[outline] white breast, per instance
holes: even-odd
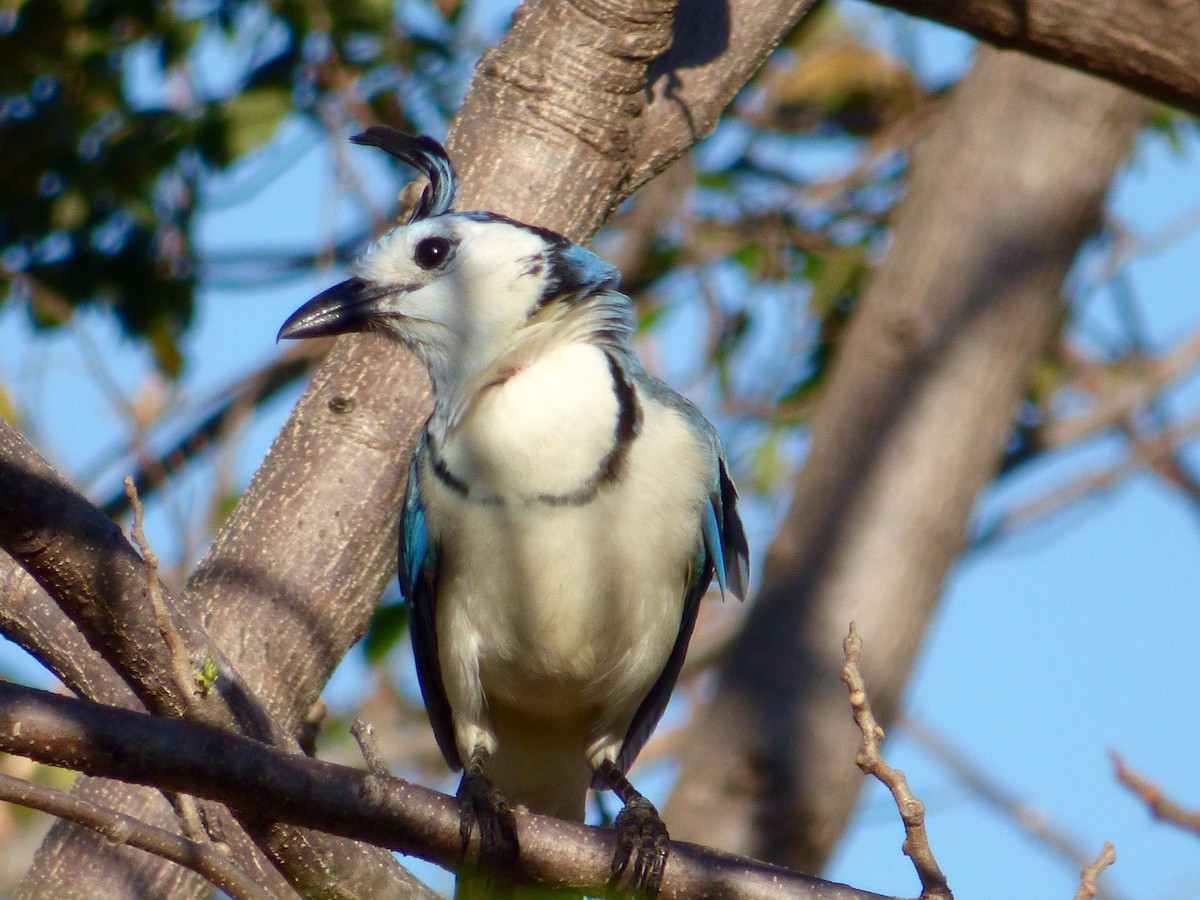
[[[490,386],[484,389],[439,449],[448,470],[470,486],[474,495],[515,499],[568,494],[596,475],[598,466],[613,447],[619,410],[607,357],[597,346],[576,343],[560,346],[527,367],[497,373]]]
[[[436,615],[443,676],[457,722],[483,721],[489,704],[525,719],[577,723],[578,739],[591,753],[620,742],[636,709],[664,667],[679,630],[686,579],[700,541],[700,511],[707,498],[708,452],[676,411],[641,396],[642,431],[629,447],[622,477],[602,487],[594,501],[583,505],[473,503],[426,471],[422,481],[431,527],[443,554]],[[571,348],[572,376],[550,381],[534,368],[510,379],[472,414],[472,435],[446,464],[470,466],[472,474],[489,476],[489,489],[515,484],[531,494],[571,491],[611,447],[618,409],[604,355],[593,348]]]

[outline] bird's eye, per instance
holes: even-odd
[[[452,245],[447,238],[439,236],[424,238],[416,244],[413,257],[415,262],[421,269],[430,270],[442,265],[451,257]]]

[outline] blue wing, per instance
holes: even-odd
[[[435,608],[438,567],[438,551],[430,538],[419,482],[419,466],[427,453],[426,436],[424,430],[419,438],[410,468],[400,527],[399,561],[398,569],[401,588],[409,608],[409,625],[418,679],[426,709],[438,744],[447,762],[454,771],[462,768],[456,744],[450,706],[441,677],[438,656]]]
[[[688,645],[695,625],[701,599],[715,575],[722,591],[731,593],[741,600],[745,599],[748,580],[748,546],[737,508],[737,492],[728,474],[723,452],[710,426],[694,411],[708,433],[716,459],[715,476],[708,502],[702,510],[697,553],[689,569],[679,633],[664,669],[634,715],[617,760],[618,767],[625,773],[653,731],[664,712],[684,662]],[[593,787],[602,788],[605,784],[593,782]]]

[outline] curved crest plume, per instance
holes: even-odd
[[[388,126],[377,125],[351,137],[351,141],[357,144],[377,147],[421,172],[428,178],[428,183],[416,207],[409,217],[409,223],[448,212],[453,208],[458,198],[459,184],[452,164],[445,150],[439,142],[428,136],[413,136]]]

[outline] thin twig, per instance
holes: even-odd
[[[193,870],[236,900],[273,900],[273,896],[258,885],[230,859],[211,843],[194,841],[110,809],[48,787],[34,784],[6,774],[0,774],[0,800],[39,810],[93,829],[112,842],[138,848]]]
[[[1102,872],[1116,862],[1115,850],[1111,842],[1105,841],[1102,850],[1095,860],[1081,870],[1081,879],[1079,888],[1075,896],[1075,900],[1093,900],[1098,894],[1097,880]]]
[[[194,797],[187,794],[176,792],[171,792],[168,797],[176,814],[180,820],[184,835],[196,842],[208,842],[209,837],[205,829],[199,809]]]
[[[1074,443],[1108,429],[1118,427],[1139,409],[1151,402],[1160,391],[1189,372],[1200,360],[1200,330],[1169,351],[1154,359],[1147,361],[1133,379],[1122,383],[1102,396],[1097,396],[1092,408],[1069,418],[1051,422],[1039,430],[1040,446],[1044,449],[1055,448]]]
[[[902,771],[892,767],[882,758],[880,745],[885,733],[876,721],[870,706],[860,668],[863,645],[852,621],[843,645],[845,659],[841,679],[848,687],[854,719],[862,734],[863,740],[856,762],[863,773],[877,778],[892,794],[904,823],[906,836],[901,849],[912,861],[922,886],[921,900],[953,900],[953,895],[932,851],[925,826],[925,806],[912,792]]]
[[[153,612],[157,626],[167,648],[171,664],[172,675],[180,692],[184,694],[196,692],[198,685],[190,663],[187,648],[173,621],[164,597],[158,575],[159,560],[148,541],[143,529],[144,512],[132,476],[126,476],[124,480],[125,491],[133,513],[131,536],[146,564],[145,578],[146,582],[145,590]]]
[[[1116,486],[1126,478],[1148,467],[1181,489],[1189,490],[1161,468],[1160,461],[1200,431],[1200,417],[1195,417],[1155,433],[1143,435],[1132,441],[1130,454],[1105,467],[1086,472],[1074,479],[1015,505],[981,527],[968,548],[969,552],[976,552],[1017,531],[1047,519],[1080,502]]]
[[[357,717],[352,720],[350,729],[352,734],[359,746],[369,771],[377,775],[390,775],[388,768],[377,746],[372,725]]]
[[[1111,753],[1115,776],[1118,781],[1142,800],[1154,818],[1177,826],[1195,835],[1200,837],[1200,810],[1189,809],[1166,795],[1160,786],[1129,768],[1122,757],[1116,751]]]

